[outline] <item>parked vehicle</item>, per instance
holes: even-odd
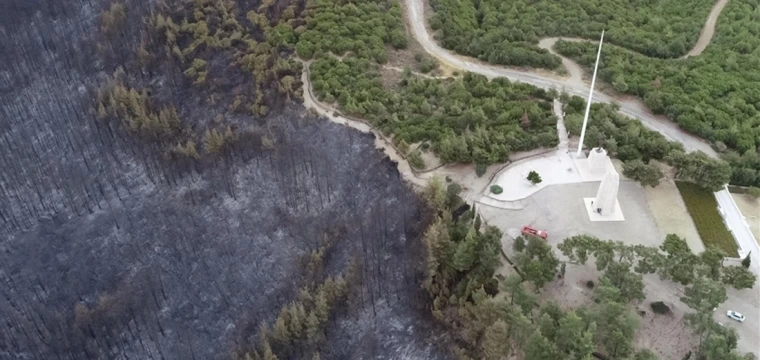
[[[536,236],[540,237],[545,240],[548,236],[548,233],[544,231],[536,229],[533,228],[528,226],[524,226],[521,231],[523,235],[530,236]]]
[[[727,312],[727,316],[732,319],[743,323],[745,319],[745,317],[743,314],[730,310],[728,311]]]

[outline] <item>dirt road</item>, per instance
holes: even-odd
[[[713,7],[695,45],[689,53],[681,58],[685,58],[700,55],[710,43],[715,31],[716,22],[718,17],[729,0],[719,0]]]
[[[571,75],[569,79],[559,79],[532,71],[521,70],[487,64],[474,59],[458,55],[440,47],[433,39],[425,21],[423,0],[406,0],[407,19],[413,34],[426,51],[444,63],[452,67],[481,74],[490,78],[497,77],[505,77],[511,80],[527,83],[546,89],[554,88],[559,90],[563,89],[573,95],[577,95],[585,98],[588,93],[588,85],[582,80],[580,67],[569,59],[563,58],[563,62]],[[712,156],[717,156],[707,142],[679,128],[678,125],[663,116],[653,114],[640,99],[626,96],[613,96],[598,92],[594,96],[593,102],[614,103],[620,104],[620,112],[627,116],[639,119],[647,127],[663,134],[667,139],[683,143],[687,150],[700,150]],[[545,47],[553,44],[552,38],[541,42]],[[713,10],[722,10],[722,6],[718,8]]]

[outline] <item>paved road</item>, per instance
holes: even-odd
[[[745,256],[750,250],[752,258],[750,268],[755,274],[760,274],[760,256],[757,242],[746,223],[744,218],[728,191],[725,190],[715,193],[716,200],[723,211],[724,218],[729,226],[729,229],[737,240],[740,248],[740,256]]]
[[[580,81],[577,73],[578,65],[563,57],[563,62],[571,73],[569,79],[562,79],[533,72],[495,66],[455,54],[438,46],[432,38],[426,26],[423,0],[406,0],[408,21],[414,36],[426,51],[451,67],[484,75],[490,78],[497,77],[505,77],[513,81],[528,83],[541,88],[564,90],[571,94],[586,97],[588,93],[588,85]],[[716,153],[707,142],[679,128],[677,124],[662,116],[654,115],[640,99],[628,96],[612,96],[602,93],[594,93],[593,102],[614,103],[619,104],[621,113],[632,118],[639,119],[645,126],[662,134],[668,139],[682,143],[687,151],[700,150],[713,157],[718,157]],[[758,355],[758,344],[760,340],[760,320],[757,290],[737,291],[730,289],[731,298],[718,309],[725,314],[725,309],[729,308],[747,313],[747,322],[738,326],[730,321],[728,325],[736,328],[740,335],[739,350],[744,351],[751,351]],[[738,209],[731,200],[727,189],[714,194],[726,214],[724,218],[729,228],[733,229],[737,241],[745,252],[751,251],[753,272],[760,275],[760,248],[751,235]],[[699,41],[687,56],[699,55],[712,37],[716,19],[728,0],[719,0],[708,18]],[[716,313],[716,320],[726,323],[725,315]],[[554,39],[545,39],[542,44],[553,44]]]

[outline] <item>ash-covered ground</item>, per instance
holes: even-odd
[[[334,243],[325,260],[326,274],[342,273],[352,258],[361,264],[362,282],[351,290],[357,300],[336,310],[325,332],[326,340],[319,348],[322,359],[444,359],[443,335],[430,318],[427,299],[421,291],[422,247],[419,237],[429,217],[421,201],[400,178],[392,162],[374,149],[372,137],[310,116],[300,105],[290,104],[261,120],[242,115],[225,117],[239,132],[239,140],[222,154],[195,161],[172,159],[156,145],[96,119],[91,102],[106,72],[96,56],[93,35],[101,1],[9,0],[0,3],[0,281],[0,359],[226,359],[235,350],[255,344],[260,322],[272,322],[282,307],[294,299],[305,274],[300,259],[316,247],[324,236],[332,236]],[[183,119],[209,115],[212,111],[189,99],[180,109]],[[274,145],[262,143],[265,136]]]

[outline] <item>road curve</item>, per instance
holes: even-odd
[[[407,20],[414,36],[426,51],[442,62],[454,68],[484,75],[490,78],[499,77],[505,77],[513,81],[528,83],[547,90],[553,88],[586,98],[588,94],[588,85],[581,81],[577,81],[578,76],[571,73],[570,79],[558,79],[531,71],[521,70],[487,64],[475,59],[455,54],[439,46],[432,38],[426,24],[423,0],[405,0],[406,4]],[[629,96],[612,96],[597,91],[594,95],[593,102],[610,103],[617,103],[620,107],[620,112],[627,116],[638,119],[647,127],[660,133],[670,140],[682,143],[685,149],[691,151],[700,150],[716,158],[717,154],[706,141],[679,128],[677,124],[663,116],[653,114],[640,99]],[[563,63],[569,62],[568,69],[579,68],[577,64],[563,57]]]
[[[719,16],[728,1],[729,0],[719,0],[713,7],[696,43],[689,53],[681,57],[684,58],[701,55],[701,54],[709,44],[714,34],[718,16]]]

